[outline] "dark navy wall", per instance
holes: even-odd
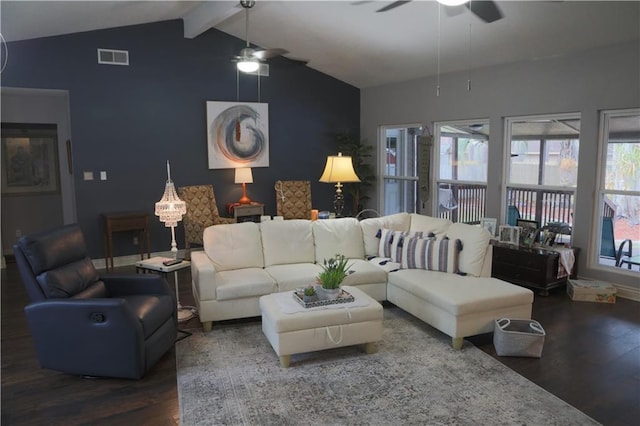
[[[171,161],[171,174],[176,186],[213,183],[219,208],[241,196],[241,187],[233,183],[233,169],[209,170],[207,160],[206,101],[237,101],[235,65],[229,59],[243,47],[243,41],[213,29],[194,39],[184,39],[182,20],[156,23],[9,43],[10,58],[2,77],[2,86],[69,90],[70,115],[73,146],[77,217],[93,257],[103,257],[101,213],[120,211],[146,211],[153,215],[154,202],[161,198],[166,178],[166,159]],[[270,167],[253,169],[254,183],[247,185],[249,198],[265,203],[266,214],[275,215],[275,180],[311,180],[314,208],[330,210],[334,188],[318,182],[327,155],[336,153],[334,134],[346,131],[359,134],[359,89],[306,67],[293,64],[281,57],[270,61],[270,77],[261,78],[260,101],[269,105]],[[130,66],[97,65],[97,48],[129,50]],[[154,215],[152,221],[152,251],[169,250],[170,235]],[[239,101],[258,102],[257,77],[242,75],[240,79]],[[132,254],[137,251],[128,238],[118,237],[116,255]],[[96,181],[82,181],[82,171],[94,171]],[[177,230],[178,246],[183,249],[182,225]],[[100,181],[98,174],[102,169],[108,172],[108,181]]]

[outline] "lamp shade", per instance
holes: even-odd
[[[336,156],[328,156],[327,159],[324,171],[319,180],[321,182],[326,183],[349,182],[360,182],[359,178],[356,174],[353,167],[352,158],[349,156],[344,156],[340,153]]]
[[[236,168],[235,171],[235,182],[236,184],[241,183],[253,183],[252,170],[251,168]]]
[[[166,182],[164,193],[160,201],[155,203],[155,215],[159,217],[159,220],[165,224],[165,227],[173,227],[177,226],[177,222],[181,221],[183,215],[186,214],[186,203],[179,198],[176,192],[174,184],[170,176],[170,169],[169,162],[167,162],[167,168],[168,178]]]

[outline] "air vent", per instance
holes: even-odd
[[[129,66],[129,52],[124,50],[102,49],[98,48],[98,64],[122,65]]]

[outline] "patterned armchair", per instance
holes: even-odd
[[[282,216],[286,219],[310,219],[312,206],[310,181],[279,181],[275,183],[276,199],[277,215]]]
[[[225,218],[220,216],[216,202],[212,185],[196,185],[194,186],[186,186],[178,188],[178,194],[181,199],[186,202],[186,213],[183,219],[185,234],[185,248],[187,257],[190,257],[191,244],[203,245],[203,233],[204,229],[212,225],[221,224],[235,223],[235,219],[231,218]]]

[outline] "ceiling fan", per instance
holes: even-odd
[[[257,50],[250,47],[249,36],[249,11],[255,4],[255,0],[240,0],[240,4],[245,10],[245,31],[246,47],[241,50],[239,56],[236,56],[235,60],[237,63],[238,70],[247,73],[251,73],[256,71],[260,68],[260,63],[274,57],[284,55],[290,52],[282,48],[274,48]],[[306,65],[307,61],[290,59]]]
[[[494,1],[483,0],[481,1],[457,0],[436,0],[444,6],[460,6],[464,4],[469,10],[485,22],[490,23],[501,19],[504,17]],[[408,0],[404,1],[395,1],[384,7],[375,12],[386,12],[410,2],[412,0]]]

